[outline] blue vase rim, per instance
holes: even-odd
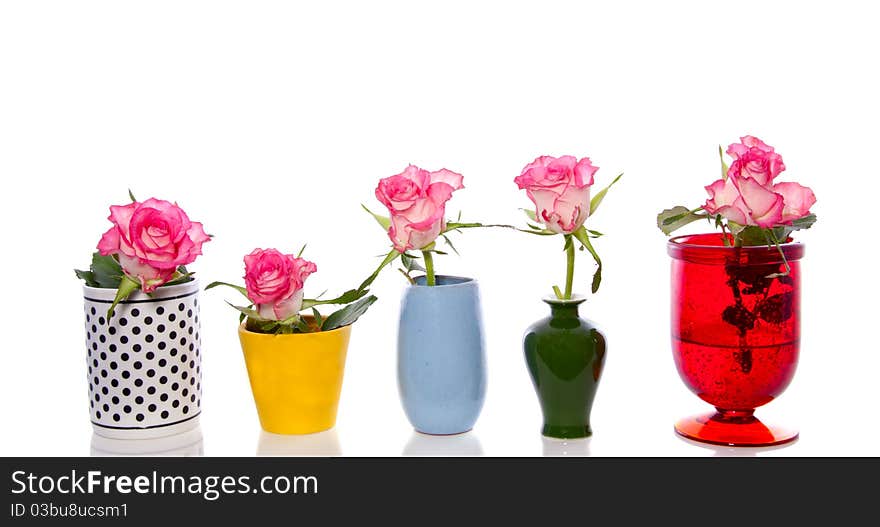
[[[474,278],[450,275],[435,275],[436,286],[430,286],[430,288],[451,288],[466,286],[477,283]],[[409,287],[422,288],[429,288],[426,284],[426,276],[422,275],[414,278],[415,284],[413,284]]]

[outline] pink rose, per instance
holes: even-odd
[[[388,233],[397,251],[402,252],[411,249],[421,249],[433,242],[445,226],[445,205],[454,191],[463,188],[463,175],[444,169],[434,172],[430,172],[410,164],[402,173],[380,180],[375,192],[377,199],[386,206],[390,214],[391,224]]]
[[[770,185],[773,179],[786,169],[780,154],[775,153],[774,148],[766,144],[758,138],[751,136],[743,136],[740,143],[730,144],[726,152],[734,159],[728,171],[728,175],[736,180],[747,177],[754,179],[762,186]]]
[[[729,145],[727,153],[735,158],[728,171],[728,177],[717,181],[706,187],[709,197],[704,206],[705,211],[713,215],[719,214],[731,221],[743,225],[770,228],[788,224],[809,214],[809,208],[817,201],[811,189],[794,182],[773,183],[773,179],[786,169],[780,155],[775,153],[773,148],[752,136],[743,136],[740,143]]]
[[[529,198],[533,201],[536,207],[536,217],[545,224],[547,228],[555,232],[568,234],[578,229],[587,219],[590,209],[590,187],[593,183],[593,175],[599,168],[592,165],[590,159],[585,157],[579,160],[572,156],[564,156],[557,158],[549,156],[541,156],[525,167],[520,176],[513,179],[520,189],[525,189]]]
[[[283,254],[275,249],[256,249],[244,257],[246,273],[244,277],[248,297],[255,305],[261,317],[272,320],[285,320],[300,311],[303,298],[303,288],[306,278],[317,270],[316,265],[302,258],[297,258],[289,254]]]
[[[135,202],[122,206],[111,206],[109,220],[114,224],[102,237],[97,247],[101,255],[117,255],[123,270],[127,275],[140,281],[142,290],[148,293],[170,280],[178,266],[190,264],[201,254],[202,244],[210,240],[201,223],[191,221],[183,210],[176,205],[166,201],[151,198],[142,203]]]

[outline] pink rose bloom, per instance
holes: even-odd
[[[257,310],[262,318],[273,320],[285,320],[300,311],[303,299],[303,288],[306,278],[317,270],[316,265],[302,258],[297,258],[289,254],[284,254],[274,249],[256,249],[244,257],[246,273],[244,277],[248,297],[255,305]]]
[[[736,180],[743,178],[753,178],[762,186],[771,185],[772,180],[786,169],[781,156],[775,152],[773,148],[754,136],[743,136],[740,143],[730,144],[726,152],[734,159],[728,171],[728,175]]]
[[[569,234],[578,229],[586,220],[590,211],[590,187],[594,181],[593,175],[599,168],[592,165],[590,159],[585,157],[578,161],[575,157],[566,155],[556,158],[549,156],[541,156],[525,167],[520,176],[513,179],[520,189],[525,189],[529,198],[533,201],[536,207],[535,216],[545,224],[547,228],[555,232]]]
[[[97,247],[101,255],[116,255],[124,272],[129,276],[140,281],[142,290],[149,293],[172,278],[178,266],[190,264],[201,254],[203,243],[210,240],[201,223],[191,221],[183,210],[175,204],[152,198],[142,203],[136,202],[121,206],[111,206],[109,220],[114,224],[102,237]]]
[[[445,227],[445,205],[455,191],[463,188],[463,175],[444,169],[434,172],[430,172],[410,164],[402,173],[380,180],[375,192],[377,199],[385,205],[389,212],[391,223],[388,234],[397,251],[402,252],[411,249],[421,249],[433,242]]]
[[[716,181],[705,188],[709,196],[703,208],[711,215],[719,214],[729,220],[742,225],[770,228],[789,224],[793,221],[808,215],[816,199],[811,189],[793,182],[772,183],[785,168],[782,158],[771,146],[752,136],[743,136],[740,143],[730,144],[727,153],[734,157],[726,178]]]

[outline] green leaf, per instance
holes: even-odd
[[[816,215],[811,213],[811,214],[795,220],[791,221],[791,226],[792,230],[798,230],[809,229],[815,223],[817,219]],[[787,236],[784,238],[779,238],[779,240],[783,240],[787,238]]]
[[[235,309],[249,318],[253,320],[263,322],[268,320],[263,318],[262,318],[256,310],[246,307],[237,306],[227,301],[226,303]]]
[[[572,245],[572,238],[569,234],[564,237],[564,244],[563,251],[567,251]]]
[[[778,243],[784,243],[794,231],[810,228],[816,222],[816,217],[813,213],[802,218],[793,221],[791,225],[780,226],[773,228],[764,228],[756,226],[745,226],[732,222],[728,221],[728,227],[732,233],[742,246],[759,246],[763,245],[774,246],[774,240]]]
[[[587,229],[587,231],[591,237],[596,238],[603,236],[604,236],[604,234],[600,232],[593,230]]]
[[[305,333],[316,331],[317,327],[312,326],[304,319],[299,314],[295,314],[283,320],[266,319],[261,317],[254,311],[248,308],[244,308],[230,304],[236,309],[242,312],[242,316],[247,315],[246,329],[253,332],[268,334],[282,334]]]
[[[684,226],[698,220],[710,217],[705,214],[700,214],[696,213],[703,208],[691,210],[683,206],[677,206],[670,209],[666,209],[657,215],[657,226],[667,235]]]
[[[286,334],[293,333],[293,325],[292,321],[286,324],[278,321],[253,317],[246,317],[246,324],[245,326],[248,331],[267,334]]]
[[[177,270],[170,281],[162,285],[165,286],[178,285],[192,281],[195,273],[191,272],[188,272],[184,266],[179,266]]]
[[[732,221],[728,221],[727,225],[731,233],[734,237],[738,237],[742,231],[748,227],[746,225],[742,225]]]
[[[94,287],[113,289],[119,289],[124,274],[117,260],[111,256],[102,256],[96,251],[92,256],[92,261],[90,265],[91,278],[96,285]]]
[[[541,236],[550,236],[560,234],[555,232],[548,229],[537,230],[515,229],[524,233],[536,235]]]
[[[302,303],[302,309],[307,309],[318,305],[337,304],[347,304],[355,301],[361,298],[367,294],[368,290],[352,289],[345,292],[336,298],[324,300],[310,299],[304,299]]]
[[[125,275],[120,284],[115,297],[107,312],[108,321],[113,315],[116,307],[119,302],[124,300],[130,296],[135,291],[139,290],[141,286],[139,282],[130,277]]]
[[[738,242],[738,245],[747,246],[760,246],[769,244],[767,229],[756,226],[744,226],[732,222],[728,222],[728,226]]]
[[[590,215],[592,216],[598,208],[608,191],[623,175],[621,172],[610,184],[600,191],[591,199],[590,206]]]
[[[455,254],[460,256],[460,254],[455,247],[449,238],[444,234],[440,235],[442,236],[448,246],[452,249]]]
[[[323,325],[323,318],[319,311],[315,308],[313,306],[312,310],[316,323],[318,327],[322,327]]]
[[[594,274],[591,286],[592,293],[596,293],[598,290],[601,282],[602,274],[602,263],[597,253],[590,242],[590,238],[585,228],[582,226],[571,234],[579,241],[593,257],[597,265],[597,268]]]
[[[418,256],[413,256],[407,253],[401,254],[402,263],[405,269],[410,272],[415,271],[427,272],[425,268],[418,261]]]
[[[447,222],[446,227],[440,234],[444,234],[456,230],[471,228],[476,228],[487,227],[483,224],[478,222]]]
[[[370,295],[333,313],[326,318],[322,326],[322,331],[327,331],[352,324],[362,315],[367,311],[370,306],[378,299],[375,295]]]
[[[364,280],[358,288],[358,291],[365,291],[379,275],[382,269],[394,261],[401,254],[393,248],[385,257],[378,267],[368,278]]]
[[[95,281],[94,272],[90,271],[74,270],[77,277],[85,281],[87,286],[92,287],[99,287],[98,283]]]
[[[219,281],[215,281],[207,285],[205,288],[206,291],[218,286],[226,286],[234,289],[243,295],[244,297],[249,299],[247,291],[245,287],[240,286],[224,282]]]
[[[721,145],[718,146],[719,157],[721,162],[722,172],[722,180],[727,180],[729,167],[725,161],[724,156],[724,151]]]
[[[521,210],[526,214],[528,218],[534,222],[538,222],[539,221],[537,218],[535,211],[528,209],[522,209],[521,207],[520,211]]]
[[[386,232],[390,227],[391,221],[389,217],[379,215],[373,212],[362,203],[362,208],[370,214],[379,224]]]
[[[296,317],[296,319],[292,321],[292,324],[281,324],[286,326],[291,325],[297,328],[300,332],[305,333],[312,332],[312,328],[304,318],[300,317]]]

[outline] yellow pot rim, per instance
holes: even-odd
[[[273,334],[254,332],[246,329],[246,321],[240,324],[238,328],[239,332],[245,334],[257,336],[257,338],[264,337],[302,337],[320,335],[328,335],[351,330],[353,324],[346,325],[332,330],[304,333]]]

